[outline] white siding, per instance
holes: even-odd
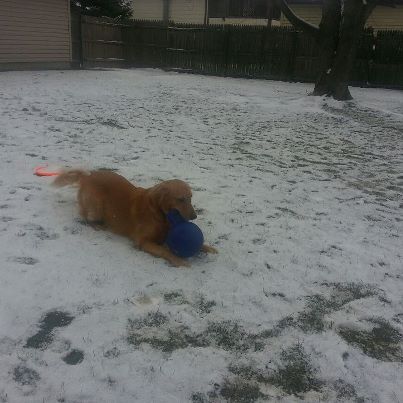
[[[205,0],[171,0],[170,11],[170,20],[179,23],[187,23],[202,24],[204,23],[205,9]]]
[[[170,0],[169,13],[169,20],[179,23],[191,23],[202,24],[204,21],[204,14],[205,0]],[[163,0],[133,0],[133,18],[143,20],[163,20]]]
[[[403,6],[399,5],[394,8],[382,6],[377,6],[367,21],[367,25],[377,30],[403,30]]]
[[[200,24],[204,23],[205,9],[205,0],[170,0],[169,19],[175,22],[182,23],[193,23]],[[403,29],[403,6],[398,6],[394,8],[388,7],[378,6],[369,18],[367,24],[375,29]],[[163,20],[163,0],[133,0],[133,16],[136,19],[153,20]],[[292,10],[299,16],[305,20],[316,25],[320,23],[322,12],[320,5],[291,5]],[[209,24],[222,24],[267,25],[267,19],[254,19],[232,18],[209,18]],[[280,25],[287,26],[291,25],[284,15],[281,15]],[[1,1],[11,2],[11,0],[0,0]],[[274,21],[273,25],[277,25]]]
[[[382,6],[377,6],[368,19],[366,26],[374,28],[376,30],[403,30],[403,6],[399,5],[394,8]],[[320,23],[322,13],[320,5],[291,5],[292,10],[299,16],[305,20],[316,25]],[[281,25],[287,26],[291,25],[284,15],[281,16]]]
[[[70,11],[69,0],[0,0],[0,64],[27,63],[70,63],[71,59]]]
[[[227,25],[225,24],[242,25],[250,25],[263,26],[267,26],[268,22],[268,19],[261,19],[239,18],[210,18],[209,20],[209,24],[222,24]]]
[[[163,0],[133,0],[133,18],[141,20],[163,20]]]
[[[294,12],[294,13],[306,21],[314,24],[319,25],[321,19],[322,13],[321,5],[289,5]],[[281,26],[291,26],[291,24],[283,14],[281,16]]]

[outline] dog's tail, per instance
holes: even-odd
[[[62,187],[70,185],[77,185],[83,176],[87,176],[91,174],[90,171],[76,169],[74,170],[66,170],[61,172],[56,178],[53,182],[52,185],[56,187]]]

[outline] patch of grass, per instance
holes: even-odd
[[[262,393],[258,384],[254,382],[246,381],[243,379],[237,377],[233,379],[225,379],[221,385],[215,384],[213,390],[207,393],[202,393],[198,392],[192,394],[191,399],[192,403],[206,403],[219,402],[242,403],[252,403],[260,399],[268,397]]]
[[[41,320],[39,326],[40,330],[34,335],[27,339],[27,341],[24,347],[26,348],[45,349],[52,343],[54,338],[53,331],[55,328],[68,326],[72,322],[75,317],[67,312],[57,311],[49,311]]]
[[[329,283],[333,288],[333,293],[331,297],[331,301],[333,305],[339,309],[343,306],[355,300],[366,298],[378,295],[379,291],[374,287],[370,285],[359,283]]]
[[[143,343],[148,344],[154,348],[171,354],[174,350],[183,349],[189,347],[203,347],[207,345],[206,341],[201,335],[193,334],[187,326],[179,325],[172,325],[169,321],[167,316],[159,312],[150,312],[144,317],[133,320],[129,320],[127,342],[137,347]]]
[[[242,327],[236,323],[229,321],[225,321],[223,322],[210,322],[205,331],[203,332],[204,336],[211,344],[221,348],[225,350],[231,350],[244,351],[251,347],[251,339]]]
[[[358,397],[354,386],[351,384],[341,379],[337,379],[333,384],[333,386],[337,394],[336,396],[339,402],[340,401],[344,401],[353,400],[353,398],[356,403],[364,403],[364,398],[360,397]]]
[[[156,312],[150,312],[144,317],[136,319],[129,319],[129,328],[134,329],[139,329],[145,327],[158,327],[168,322],[168,317],[160,312],[158,311]]]
[[[40,262],[38,261],[40,260],[30,257],[16,257],[11,260],[13,261],[20,264],[30,265],[34,265]]]
[[[22,365],[19,365],[14,369],[13,374],[13,380],[21,385],[30,385],[35,386],[40,379],[38,372],[30,368],[26,367]]]
[[[304,309],[295,316],[297,317],[289,316],[281,319],[271,331],[272,337],[277,336],[287,327],[298,327],[305,332],[319,333],[326,329],[325,315],[339,310],[345,305],[355,300],[378,295],[378,291],[373,287],[364,284],[350,283],[326,283],[322,284],[333,288],[331,295],[327,297],[317,294],[306,297],[306,303]]]
[[[149,344],[152,347],[166,353],[172,353],[173,351],[190,347],[205,347],[209,344],[199,335],[193,334],[187,326],[179,326],[174,328],[165,328],[152,331],[149,327],[146,331],[137,331],[133,330],[129,332],[128,341],[131,344],[137,347],[143,343]]]
[[[294,320],[292,316],[286,316],[278,321],[274,329],[283,330],[288,327],[293,325],[294,324]]]
[[[311,390],[320,390],[321,384],[315,376],[316,372],[311,363],[309,358],[300,344],[297,344],[281,352],[281,364],[276,370],[261,370],[248,365],[240,366],[229,366],[229,371],[238,377],[258,385],[263,383],[273,385],[280,388],[288,394],[296,394],[304,393]]]
[[[295,320],[295,324],[299,327],[305,332],[322,332],[325,328],[324,316],[329,313],[336,308],[332,302],[324,297],[320,295],[315,295],[307,297],[307,302],[304,311],[300,312]]]
[[[225,399],[229,402],[250,403],[254,402],[261,398],[266,396],[261,392],[258,384],[252,382],[248,382],[240,378],[229,380],[225,380],[219,391],[220,396]]]
[[[249,365],[230,365],[228,368],[231,373],[240,377],[243,379],[252,380],[262,380],[258,370],[253,367]]]
[[[229,321],[217,322],[209,322],[207,326],[202,332],[193,333],[189,327],[170,321],[168,317],[160,312],[151,312],[143,317],[129,320],[127,341],[136,347],[143,343],[148,344],[154,348],[169,353],[176,350],[191,347],[205,347],[209,346],[233,352],[244,352],[249,350],[263,351],[267,344],[267,339],[277,337],[288,327],[298,327],[305,332],[322,332],[326,326],[324,318],[326,314],[336,311],[348,302],[369,296],[376,295],[376,291],[368,286],[351,283],[335,283],[326,285],[333,288],[334,292],[327,298],[321,295],[313,295],[308,297],[303,311],[294,316],[288,316],[281,319],[273,328],[256,333],[250,333],[237,323]],[[202,295],[191,305],[198,310],[199,314],[205,314],[210,313],[212,308],[216,305],[215,301],[206,300]],[[173,304],[189,304],[181,290],[164,293],[164,301]],[[282,372],[280,368],[273,382],[280,382]],[[343,334],[358,343],[346,329]],[[299,361],[294,360],[295,365],[303,363],[301,356]],[[292,370],[292,365],[282,370],[286,372]],[[290,390],[294,387],[290,386]]]
[[[104,357],[109,358],[115,358],[119,356],[120,355],[120,351],[116,346],[104,352]]]
[[[284,329],[296,325],[295,320],[292,316],[286,316],[278,321],[276,325],[271,329],[267,329],[261,332],[254,336],[255,339],[257,343],[262,342],[267,339],[270,338],[277,337],[281,334]]]
[[[191,402],[194,403],[208,403],[207,397],[202,393],[200,392],[196,392],[191,395]]]
[[[201,294],[197,297],[193,303],[190,303],[186,298],[181,290],[177,290],[179,291],[174,291],[168,292],[163,295],[164,301],[170,304],[181,305],[188,304],[193,306],[197,311],[200,315],[211,313],[213,307],[216,306],[216,302],[212,300],[208,300]]]
[[[281,388],[288,394],[297,394],[306,392],[310,390],[320,390],[320,382],[315,377],[315,371],[310,362],[309,358],[300,344],[298,344],[286,350],[281,353],[281,358],[282,364],[279,368],[275,370],[273,374],[268,377],[266,381],[267,382]]]
[[[263,371],[257,368],[255,368],[251,365],[231,365],[227,368],[231,373],[237,376],[238,378],[254,382],[255,383],[262,383],[266,384],[271,383],[270,378],[268,371]]]
[[[188,302],[185,297],[182,291],[178,290],[179,291],[173,291],[166,293],[164,293],[163,298],[164,296],[164,301],[170,304],[174,304],[179,305],[188,304]]]
[[[388,322],[382,319],[373,319],[372,321],[376,325],[370,330],[359,330],[345,327],[338,330],[338,333],[347,343],[352,345],[361,349],[364,354],[381,361],[388,361],[403,362],[403,352],[401,346],[402,335]]]
[[[141,318],[129,320],[127,341],[131,344],[137,347],[143,343],[148,344],[155,348],[165,352],[171,352],[175,350],[190,347],[202,347],[213,346],[228,351],[245,351],[252,348],[256,351],[261,351],[265,345],[263,336],[248,333],[239,325],[230,321],[218,322],[210,322],[203,332],[193,333],[189,327],[169,321],[168,317],[158,312],[152,312]]]
[[[225,321],[221,322],[210,322],[204,332],[202,333],[204,338],[208,341],[210,345],[221,348],[227,351],[244,351],[249,350],[258,351],[262,351],[267,343],[266,339],[270,338],[275,336],[272,329],[266,330],[256,334],[247,332],[244,328],[236,323],[229,321]]]
[[[216,302],[212,300],[208,300],[202,295],[200,295],[197,299],[194,305],[194,306],[200,314],[208,314],[212,312],[212,308],[216,306]]]
[[[84,358],[84,354],[81,350],[75,349],[74,349],[67,354],[67,355],[62,358],[64,362],[70,365],[76,365],[82,362]]]

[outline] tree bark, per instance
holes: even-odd
[[[308,23],[296,15],[287,4],[285,0],[277,0],[279,6],[284,14],[294,27],[311,35],[317,42],[320,49],[319,72],[312,95],[324,95],[331,96],[338,100],[347,100],[352,98],[348,86],[351,71],[353,67],[358,44],[366,22],[379,0],[324,0],[322,8],[322,18],[318,28]]]
[[[324,0],[322,8],[322,18],[319,27],[320,33],[317,42],[320,48],[319,65],[319,74],[315,83],[313,95],[328,95],[330,90],[329,85],[329,75],[332,69],[335,57],[335,50],[337,47],[339,39],[339,30],[341,19],[341,5],[340,0]]]
[[[331,71],[328,77],[328,94],[339,100],[347,100],[352,99],[348,86],[350,77],[357,51],[357,47],[367,19],[370,14],[368,10],[369,3],[364,4],[363,0],[344,0],[344,7],[339,32],[339,38],[337,46],[335,49],[335,57]]]

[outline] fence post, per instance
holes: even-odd
[[[80,11],[79,22],[79,46],[79,50],[80,68],[83,69],[84,67],[84,60],[83,41],[83,31],[82,27],[83,23],[83,16]]]
[[[223,43],[224,43],[224,76],[228,75],[229,64],[230,52],[229,50],[230,46],[231,34],[231,30],[230,25],[224,25],[224,35],[225,35]]]
[[[80,45],[81,53],[80,58],[81,56],[81,64],[83,69],[85,67],[86,55],[85,38],[85,34],[86,30],[85,29],[86,19],[85,15],[81,15],[80,13]]]
[[[260,75],[262,72],[262,70],[264,70],[265,61],[265,57],[266,43],[268,31],[271,30],[271,25],[272,24],[268,25],[262,29],[262,34],[260,52],[260,65],[261,63],[260,70]]]
[[[377,42],[376,35],[375,31],[372,30],[371,35],[371,43],[369,55],[370,53],[370,55],[367,60],[367,85],[369,85],[372,83],[373,71],[374,62],[376,46]]]
[[[132,28],[131,24],[130,24],[126,22],[127,25],[121,27],[121,32],[123,44],[122,46],[123,48],[123,54],[124,58],[126,61],[126,67],[130,67],[131,65],[131,49],[130,42],[131,28]]]
[[[76,59],[80,58],[82,67],[101,62],[113,63],[126,61],[126,65],[136,65],[169,68],[180,67],[204,73],[225,76],[263,77],[267,78],[292,81],[303,79],[314,81],[313,73],[316,67],[311,59],[317,55],[317,49],[312,47],[312,42],[300,32],[286,28],[247,28],[243,26],[220,25],[214,26],[179,24],[173,29],[174,25],[157,22],[139,21],[124,25],[109,20],[82,15],[76,18],[76,32],[81,31],[77,36]],[[366,32],[360,52],[362,53],[356,83],[375,85],[384,85],[402,88],[403,82],[403,55],[401,51],[403,42],[403,31],[378,31],[377,34]],[[123,47],[124,56],[120,56]]]
[[[293,81],[295,80],[295,70],[297,54],[297,47],[299,31],[293,30],[291,38],[292,38],[291,49],[290,55],[291,55],[289,62],[288,71],[287,73],[288,77],[286,77],[288,80]]]
[[[165,25],[165,32],[164,49],[160,51],[160,54],[162,54],[162,58],[160,55],[161,64],[163,68],[170,68],[171,66],[171,56],[169,53],[168,48],[170,47],[170,43],[172,36],[172,31],[170,31],[170,27],[175,25],[173,21],[168,20]]]

